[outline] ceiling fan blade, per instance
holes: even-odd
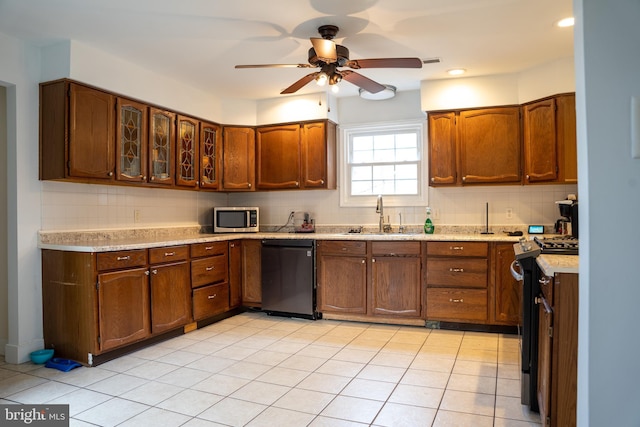
[[[311,42],[316,53],[317,58],[327,63],[332,63],[337,60],[337,56],[336,47],[335,43],[331,40],[320,38],[310,38]]]
[[[345,66],[355,69],[366,68],[422,68],[422,60],[418,58],[381,58],[377,59],[363,59],[346,61]]]
[[[256,64],[252,65],[236,65],[235,67],[236,69],[257,68],[313,68],[314,66],[310,64]]]
[[[315,72],[307,75],[303,77],[297,81],[287,88],[283,90],[280,94],[287,94],[294,93],[303,87],[310,82],[315,79],[315,78],[319,73],[320,72]]]
[[[345,70],[340,72],[342,75],[343,79],[371,93],[378,93],[387,87],[358,73],[349,70]]]

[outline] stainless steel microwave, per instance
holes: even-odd
[[[259,207],[214,207],[213,216],[213,229],[214,233],[234,233],[259,232]]]

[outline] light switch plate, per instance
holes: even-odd
[[[636,159],[640,159],[640,98],[633,96],[631,98],[631,115],[630,119],[631,125],[631,154],[632,158]]]

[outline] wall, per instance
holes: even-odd
[[[6,160],[7,192],[8,253],[7,260],[8,290],[8,340],[4,348],[6,362],[18,363],[28,360],[28,352],[43,347],[41,305],[41,270],[39,252],[37,248],[37,232],[40,227],[40,183],[37,176],[37,164],[33,154],[38,152],[38,82],[40,78],[40,53],[38,49],[23,42],[0,33],[0,51],[4,57],[0,64],[0,85],[6,87],[7,105],[7,151]]]
[[[631,158],[631,96],[640,97],[640,82],[637,71],[640,66],[640,57],[636,53],[640,44],[640,29],[636,23],[640,14],[640,1],[625,0],[610,3],[597,0],[575,0],[574,7],[577,25],[575,30],[577,111],[581,232],[578,382],[578,426],[640,426],[638,408],[632,402],[640,402],[640,391],[638,387],[640,343],[636,329],[640,296],[637,247],[640,240],[638,217],[640,210],[640,159]]]
[[[8,339],[8,272],[7,268],[8,246],[8,240],[7,236],[8,228],[7,208],[0,209],[0,354],[4,354],[4,349]],[[7,160],[7,99],[5,87],[0,85],[0,164],[6,164]],[[0,200],[7,200],[7,175],[4,173],[0,175]]]

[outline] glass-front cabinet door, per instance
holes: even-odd
[[[173,163],[175,134],[174,127],[176,114],[154,108],[150,108],[149,157],[149,181],[153,183],[171,185],[173,181]]]
[[[147,106],[140,103],[122,98],[117,98],[117,123],[116,138],[117,142],[116,149],[116,156],[117,162],[116,167],[117,179],[123,181],[132,181],[139,182],[147,180],[146,156],[147,150],[147,139],[146,135],[147,123]]]
[[[219,184],[219,176],[222,157],[221,159],[222,150],[220,126],[211,123],[201,122],[200,135],[200,188],[217,189]]]
[[[199,122],[195,119],[183,116],[178,116],[178,140],[176,158],[176,166],[177,170],[176,177],[176,185],[189,186],[193,187],[198,185],[198,174],[197,170],[198,166],[198,130]]]

